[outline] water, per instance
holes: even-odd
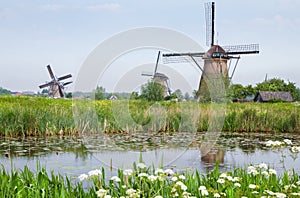
[[[141,157],[147,165],[163,166],[177,170],[198,170],[202,173],[214,167],[216,160],[220,162],[220,168],[224,170],[231,170],[235,167],[244,167],[250,164],[266,163],[273,167],[281,174],[284,170],[290,170],[294,168],[296,172],[300,173],[300,154],[296,154],[292,155],[288,148],[276,149],[267,148],[264,143],[268,140],[276,140],[291,139],[295,145],[300,146],[300,139],[297,134],[277,134],[277,135],[258,133],[253,134],[237,133],[221,133],[217,140],[216,144],[211,143],[207,145],[203,144],[204,133],[191,134],[181,133],[165,134],[167,133],[139,133],[137,134],[95,135],[85,135],[78,137],[69,137],[61,136],[42,138],[4,138],[0,139],[0,153],[1,151],[0,163],[9,170],[13,167],[21,169],[27,164],[32,170],[36,169],[38,162],[49,171],[59,172],[60,174],[75,177],[82,173],[86,173],[91,170],[104,166],[107,170],[108,176],[116,174],[117,168],[131,168],[133,162],[138,162]]]

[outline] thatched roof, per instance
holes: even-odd
[[[293,101],[293,98],[289,92],[277,92],[263,91],[259,91],[259,92],[255,98],[254,101],[259,102],[266,102],[273,99],[279,99],[284,101],[291,102]]]

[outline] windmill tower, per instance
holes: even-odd
[[[209,93],[213,82],[215,82],[214,78],[223,78],[225,86],[229,86],[229,82],[232,78],[236,69],[241,54],[255,54],[259,53],[259,44],[241,45],[224,46],[216,45],[214,40],[215,30],[215,2],[210,2],[205,4],[206,21],[206,45],[210,47],[207,52],[191,53],[179,53],[163,54],[166,63],[178,62],[182,62],[182,57],[184,61],[188,60],[194,62],[197,66],[202,72],[200,79],[197,93],[197,97],[201,100],[211,93]],[[204,66],[200,65],[196,58],[201,58],[204,62]],[[232,63],[234,66],[229,76],[229,71]],[[181,58],[181,60],[174,61],[174,57]],[[171,57],[171,61],[166,60]],[[228,78],[228,83],[225,82]],[[209,87],[208,84],[212,84]]]
[[[65,86],[73,82],[71,81],[62,83],[61,81],[72,77],[72,75],[70,74],[60,77],[57,78],[54,74],[50,66],[51,65],[47,65],[47,67],[49,74],[51,78],[51,81],[39,86],[40,89],[47,87],[49,87],[48,94],[49,97],[58,98],[63,98],[65,97],[65,93],[64,90]]]
[[[165,74],[159,73],[157,71],[159,63],[159,60],[161,55],[161,51],[159,51],[158,54],[157,58],[156,63],[153,74],[151,74],[143,72],[142,75],[143,76],[151,76],[153,81],[159,83],[164,89],[164,97],[171,95],[171,91],[170,86],[169,79]]]

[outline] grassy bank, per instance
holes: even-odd
[[[101,131],[110,132],[157,131],[169,132],[182,131],[207,131],[209,127],[218,129],[220,124],[223,131],[240,132],[299,132],[300,114],[300,107],[295,103],[234,103],[225,105],[215,104],[201,104],[190,102],[184,102],[178,103],[167,101],[157,103],[153,103],[142,101],[114,101],[66,100],[42,98],[20,97],[0,97],[0,135],[5,136],[33,135],[74,134],[85,132]]]
[[[300,182],[299,175],[295,172],[290,173],[286,172],[282,175],[278,176],[275,170],[269,167],[264,163],[243,168],[237,168],[229,172],[220,172],[217,166],[214,170],[205,174],[201,174],[198,172],[175,172],[171,169],[164,169],[146,166],[144,163],[138,163],[133,165],[133,169],[118,170],[118,175],[107,177],[103,168],[89,171],[78,176],[76,180],[51,173],[49,176],[45,169],[40,169],[35,173],[25,167],[23,171],[14,171],[7,173],[3,167],[0,171],[0,197],[99,197],[103,198],[120,197],[138,197],[161,198],[177,197],[181,198],[204,197],[227,197],[231,198],[240,197],[299,197]],[[88,182],[90,187],[85,189],[82,182]]]

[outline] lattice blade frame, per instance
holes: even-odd
[[[228,54],[233,54],[231,55],[238,54],[255,54],[259,53],[259,44],[247,44],[243,45],[236,45],[222,46],[222,47],[226,52]]]

